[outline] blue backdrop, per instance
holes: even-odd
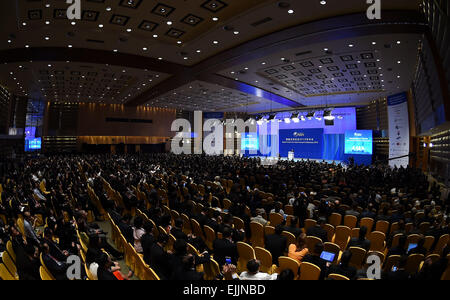
[[[295,158],[302,158],[321,159],[323,154],[323,139],[324,135],[323,132],[323,128],[317,128],[313,129],[295,129],[279,130],[279,150],[281,157],[287,157],[289,151],[293,150],[295,154]]]

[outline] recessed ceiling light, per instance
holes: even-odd
[[[118,50],[116,49],[114,49],[113,52],[118,52]]]
[[[133,30],[130,28],[129,28],[125,31],[130,32]]]
[[[400,78],[400,75],[398,75],[397,78]]]
[[[216,41],[213,41],[214,44],[218,44],[220,42]]]
[[[45,7],[48,8],[50,7],[50,4],[46,4]]]
[[[45,37],[45,40],[49,40],[50,38],[49,37]]]
[[[145,47],[144,46],[143,51],[147,51],[148,49],[149,48]]]
[[[169,26],[173,24],[172,21],[167,21],[167,25],[169,25]]]
[[[217,21],[220,20],[216,17],[213,17],[212,19],[213,21]]]
[[[76,25],[76,23],[77,22],[73,21],[72,20],[71,25]]]
[[[156,34],[154,34],[153,37],[156,38],[159,36]]]
[[[374,41],[373,43],[372,41],[372,45],[374,45],[378,44]]]
[[[164,58],[160,57],[159,56],[158,60],[162,60]]]
[[[239,31],[234,31],[235,36],[236,35],[239,34]]]
[[[111,11],[112,10],[111,7],[107,7],[106,10],[107,11]]]
[[[184,60],[187,60],[188,58],[189,57],[184,57]]]
[[[98,27],[103,28],[104,25],[103,24],[99,24]]]
[[[267,62],[262,62],[262,65],[265,65],[266,63]]]
[[[8,43],[12,43],[12,40],[8,40]]]
[[[380,62],[380,59],[377,59],[377,62]]]
[[[46,21],[45,24],[48,25],[50,24],[50,21]]]
[[[354,47],[354,45],[352,44],[347,45],[350,47]]]
[[[68,45],[69,48],[72,48],[72,45]]]
[[[49,64],[48,63],[48,67],[51,67],[53,65]]]
[[[324,51],[328,51],[329,49],[328,48],[324,48]]]
[[[177,41],[177,44],[182,44],[182,41]]]
[[[293,14],[294,12],[295,11],[291,9],[289,10],[288,11],[289,14]]]
[[[29,45],[25,45],[26,48],[29,48]]]
[[[396,63],[400,64],[402,62],[400,60]]]
[[[397,44],[401,44],[401,41],[397,41]]]
[[[202,51],[199,49],[195,51],[198,53],[200,53]]]
[[[22,25],[25,26],[28,24],[25,22],[23,22]]]

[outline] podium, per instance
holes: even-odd
[[[293,160],[294,158],[294,151],[289,151],[288,154],[288,160]]]

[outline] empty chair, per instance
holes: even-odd
[[[205,279],[208,280],[214,280],[219,273],[220,275],[220,269],[219,264],[213,259],[209,259],[211,260],[207,263],[203,264],[203,267],[205,275]]]
[[[294,274],[294,278],[296,279],[298,277],[299,263],[295,260],[289,257],[284,256],[280,256],[278,259],[279,266],[278,271],[278,273],[286,269],[291,269]]]
[[[329,224],[324,224],[323,227],[323,229],[327,231],[327,239],[328,241],[332,241],[335,231],[335,229],[333,225]]]
[[[233,217],[233,221],[234,227],[238,230],[245,229],[245,225],[243,220],[241,218],[234,216]]]
[[[214,249],[213,248],[213,243],[216,238],[216,234],[214,230],[209,226],[208,225],[204,225],[205,238],[205,243],[210,250]]]
[[[283,231],[282,234],[284,237],[285,235],[287,239],[287,243],[286,247],[289,247],[289,245],[294,244],[296,244],[296,239],[295,235],[294,235],[291,233],[287,231]]]
[[[438,254],[432,254],[428,255],[425,259],[425,260],[429,259],[433,262],[431,263],[434,263],[440,259],[440,255]]]
[[[203,231],[198,221],[194,219],[191,219],[192,230],[195,236],[200,237],[200,238],[205,239]]]
[[[369,234],[368,239],[371,243],[370,248],[371,251],[377,251],[384,252],[385,248],[386,248],[385,235],[383,232],[378,231],[374,231]]]
[[[397,247],[398,246],[400,237],[404,235],[401,233],[399,233],[395,235],[392,240],[391,248]]]
[[[342,252],[343,251],[345,250],[350,239],[351,234],[351,230],[349,227],[340,225],[336,227],[335,234],[333,240],[333,242],[339,246]]]
[[[255,247],[264,247],[264,227],[262,224],[255,222],[250,222],[250,226],[251,234],[250,240],[251,244]]]
[[[341,225],[342,218],[341,214],[337,213],[332,213],[329,218],[328,223],[336,227],[340,225]]]
[[[281,224],[284,220],[284,216],[279,213],[277,213],[273,212],[269,214],[269,217],[270,225],[274,227],[277,225]]]
[[[376,222],[375,231],[384,232],[382,233],[387,234],[389,227],[389,222],[382,220],[380,220]]]
[[[433,244],[435,239],[434,236],[426,236],[425,239],[424,247],[427,251],[427,253],[429,253]]]
[[[240,272],[247,271],[247,262],[252,259],[256,258],[254,249],[248,244],[243,242],[237,242],[237,247],[239,258],[237,264],[237,268]]]
[[[304,231],[305,233],[308,229],[308,228],[316,226],[317,222],[316,220],[310,219],[306,219],[304,222]]]
[[[357,219],[357,217],[353,215],[347,215],[345,216],[344,217],[344,225],[347,226],[352,229],[356,227]]]
[[[323,242],[320,238],[313,236],[307,236],[306,239],[306,246],[311,253],[313,251],[315,246],[317,243],[321,243]]]
[[[300,265],[300,271],[299,280],[319,280],[321,272],[321,269],[317,266],[311,263],[307,262],[302,262]]]
[[[360,220],[360,227],[365,226],[367,229],[367,234],[369,234],[372,230],[374,222],[374,219],[367,217],[365,217]]]
[[[354,237],[358,238],[359,236],[360,228],[353,228],[351,231],[351,235],[352,239]]]
[[[443,234],[439,239],[434,249],[433,253],[440,254],[438,255],[442,254],[442,250],[444,249],[445,245],[449,243],[450,237],[450,235],[448,234]]]
[[[10,256],[7,251],[4,251],[2,255],[2,259],[3,263],[9,271],[13,276],[18,277],[17,274],[17,269],[15,264]]]
[[[352,254],[349,264],[350,265],[358,269],[360,269],[364,263],[365,258],[367,253],[365,249],[357,247],[350,247],[349,250]]]
[[[422,234],[426,234],[424,233],[428,232],[429,229],[431,225],[429,222],[423,222],[419,225],[419,229]]]
[[[265,226],[264,229],[264,234],[267,235],[271,235],[275,233],[275,227],[271,226]]]
[[[17,280],[17,278],[12,275],[11,274],[3,263],[0,263],[0,277],[1,279],[6,281],[7,280]]]
[[[422,254],[411,254],[413,255],[409,255],[407,261],[405,269],[409,274],[413,274],[417,272],[421,263],[424,259],[424,255]]]
[[[389,234],[391,234],[399,229],[399,222],[394,222],[393,224],[392,222],[390,229]]]
[[[256,259],[260,261],[260,271],[263,272],[270,274],[273,274],[274,271],[276,267],[277,266],[272,263],[272,257],[271,253],[267,250],[261,247],[254,247],[254,248]]]
[[[181,214],[181,217],[183,221],[183,231],[185,234],[189,234],[192,233],[192,228],[191,223],[189,217],[185,214]]]

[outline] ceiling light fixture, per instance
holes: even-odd
[[[167,21],[167,25],[171,26],[173,24],[172,21]]]
[[[289,10],[288,11],[289,14],[293,14],[294,12],[295,11],[291,9]]]
[[[325,5],[328,3],[324,0],[323,0],[321,1],[320,2],[321,5]]]
[[[213,21],[217,21],[220,20],[216,17],[213,17],[212,19]]]

